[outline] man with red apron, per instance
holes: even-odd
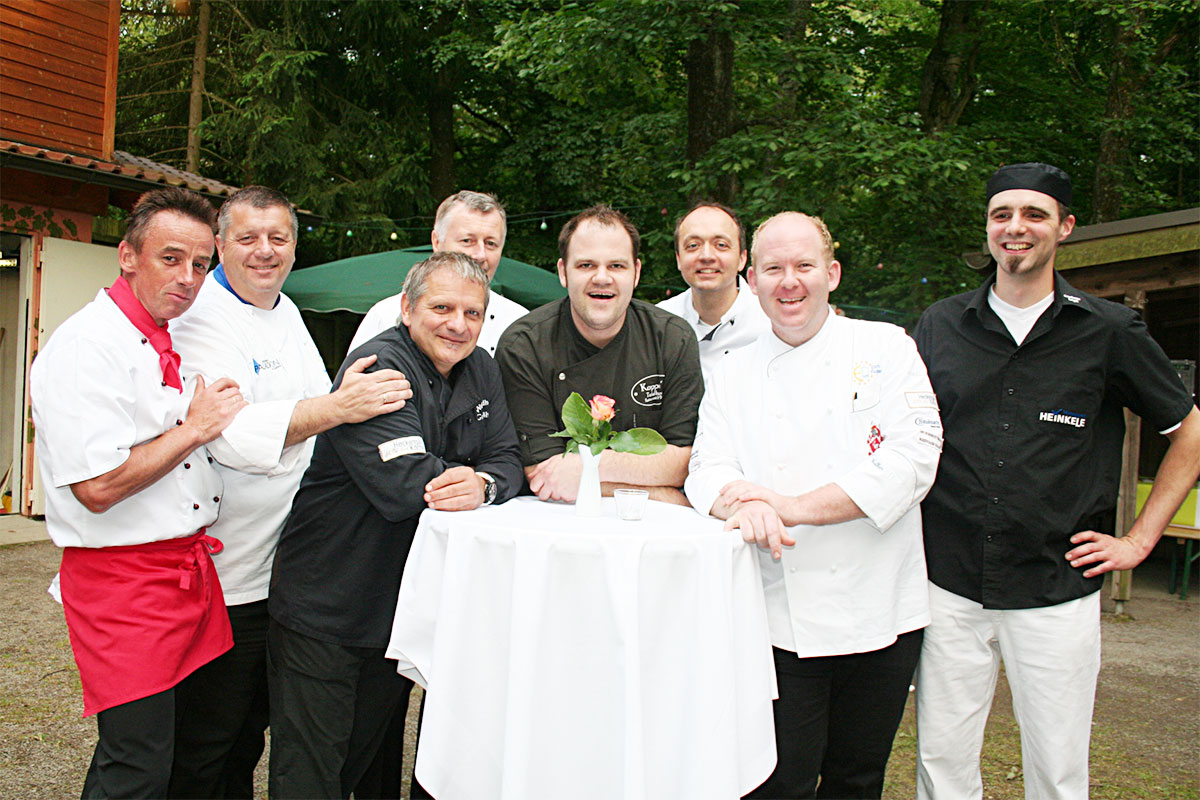
[[[204,448],[245,404],[235,383],[225,378],[205,387],[202,377],[189,376],[172,348],[167,322],[189,308],[208,270],[214,246],[215,211],[201,196],[173,187],[143,194],[134,208],[117,252],[122,276],[58,328],[33,365],[31,383],[37,454],[46,491],[46,518],[49,535],[63,551],[59,583],[73,651],[80,673],[86,715],[97,714],[99,740],[83,788],[83,797],[165,797],[174,747],[174,686],[188,674],[230,648],[232,637],[211,555],[223,546],[204,531],[217,517],[223,487]]]

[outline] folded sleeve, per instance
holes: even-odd
[[[138,444],[136,424],[137,400],[133,377],[128,365],[121,364],[115,352],[81,338],[62,342],[53,353],[46,352],[35,361],[31,379],[31,390],[37,435],[53,458],[48,461],[54,486],[63,487],[103,475],[122,465],[128,459],[131,448]]]

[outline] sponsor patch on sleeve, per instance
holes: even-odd
[[[906,392],[905,396],[907,403],[910,408],[938,408],[937,398],[935,394],[931,392]]]
[[[386,462],[400,456],[414,454],[424,454],[426,450],[422,436],[409,436],[395,439],[379,444],[378,449],[382,461]]]
[[[922,431],[917,434],[917,441],[940,452],[943,450],[943,441],[942,437],[929,432]]]

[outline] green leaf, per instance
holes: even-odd
[[[576,440],[588,440],[595,436],[593,422],[588,405],[577,392],[573,392],[564,403],[562,411],[563,422],[567,433]]]
[[[649,428],[633,428],[626,431],[618,432],[612,439],[609,446],[615,451],[643,455],[654,455],[664,450],[666,446],[666,440],[656,431]]]

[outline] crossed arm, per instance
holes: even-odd
[[[601,456],[599,468],[602,493],[610,497],[616,488],[643,488],[649,490],[651,498],[686,505],[687,501],[677,487],[682,485],[686,477],[691,448],[667,445],[665,450],[653,456],[642,456],[605,450]],[[524,468],[531,489],[541,500],[575,501],[582,467],[580,455],[574,453],[554,455],[536,464]]]
[[[225,377],[206,387],[202,377],[197,376],[196,388],[185,419],[178,425],[153,439],[132,447],[126,460],[119,466],[101,475],[69,485],[72,493],[92,513],[101,513],[161,479],[182,462],[197,448],[215,439],[247,404],[234,381]]]

